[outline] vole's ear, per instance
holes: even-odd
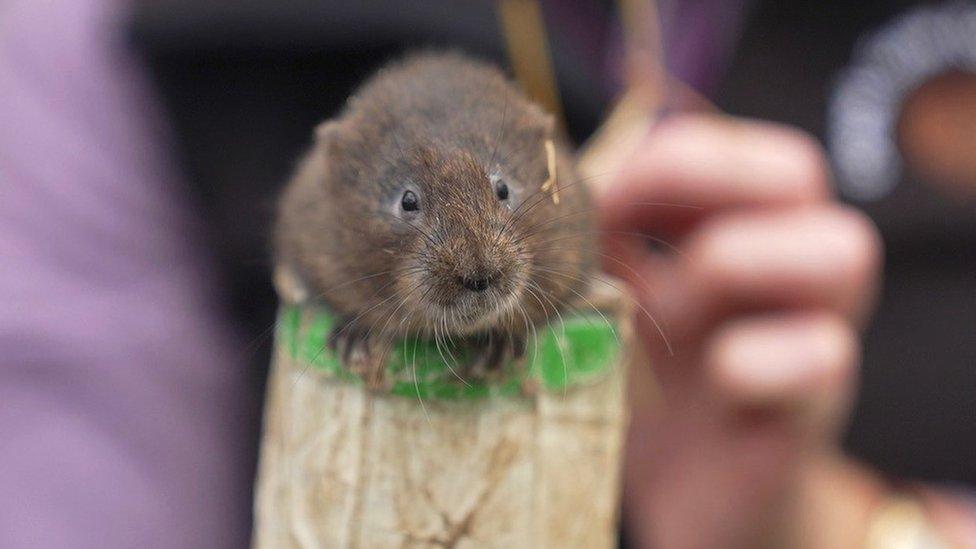
[[[531,139],[537,141],[542,141],[553,138],[556,131],[556,118],[551,114],[538,107],[534,106],[530,112],[526,120],[522,123]]]
[[[338,149],[340,142],[341,127],[339,122],[332,120],[328,120],[319,124],[315,130],[316,147],[327,155],[330,155]]]
[[[288,303],[295,304],[303,303],[308,300],[310,294],[304,281],[290,263],[283,262],[276,265],[273,274],[273,282],[279,297]]]
[[[543,134],[545,139],[552,139],[556,130],[556,120],[554,115],[543,111],[541,114],[541,125]]]

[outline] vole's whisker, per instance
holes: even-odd
[[[654,300],[653,292],[653,288],[650,282],[639,272],[630,265],[622,260],[618,257],[605,252],[593,251],[598,255],[611,261],[621,266],[633,275],[636,279],[640,281],[642,291]],[[635,304],[639,306],[639,304],[628,292],[623,295]],[[606,280],[598,279],[616,289],[618,287],[605,281]],[[657,321],[649,315],[648,316],[652,322],[657,326]],[[662,339],[667,339],[662,332]],[[564,273],[559,273],[565,276],[570,276]],[[661,332],[661,326],[657,329]],[[552,250],[557,248],[548,248]]]
[[[598,308],[587,298],[581,293],[576,290],[570,285],[563,284],[554,280],[550,281],[554,283],[574,294],[595,312],[600,316],[614,337],[615,340],[619,346],[621,343],[613,325],[603,312]],[[585,316],[579,309],[557,298],[561,305],[565,307],[570,308],[577,312],[581,316]]]
[[[535,363],[538,357],[539,340],[538,336],[538,332],[534,323],[529,320],[529,316],[522,304],[519,304],[519,307],[522,312],[525,321],[528,326],[531,327],[534,344],[533,357],[533,363]],[[546,316],[546,321],[548,325],[548,314],[542,301],[531,289],[527,284],[526,289],[527,293],[535,299],[539,304],[542,311]]]
[[[372,279],[381,276],[389,274],[398,274],[408,269],[406,268],[400,268],[398,269],[391,269],[356,278],[333,286],[318,293],[316,297],[319,298],[323,298],[327,294],[340,288],[359,282]]]
[[[599,211],[599,206],[578,211],[567,213],[524,228],[519,238],[514,240],[514,242],[519,242],[542,232],[542,228],[551,226],[553,223],[592,212]],[[633,202],[629,205],[672,207],[694,209],[699,209],[701,207],[675,204],[656,202]],[[592,231],[599,231],[608,232],[605,230],[593,228]],[[632,233],[636,235],[644,233]]]
[[[538,354],[538,333],[535,324],[530,321],[526,310],[523,304],[517,303],[519,312],[522,317],[524,329],[525,330],[524,337],[527,338],[531,335],[533,344],[533,363],[537,360]]]
[[[568,380],[568,366],[564,349],[562,343],[566,341],[567,337],[566,332],[566,323],[558,307],[551,301],[550,297],[544,291],[541,295],[553,306],[553,310],[558,317],[562,334],[562,339],[557,341],[556,347],[559,352],[563,367],[564,379]],[[564,384],[564,393],[568,385],[569,384]]]
[[[335,335],[337,338],[342,335],[360,319],[365,315],[399,296],[396,293],[374,304],[358,314],[350,321],[346,322],[344,326]]]
[[[414,386],[417,397],[428,424],[430,424],[431,420],[422,396],[419,385],[419,381],[417,373],[416,362],[416,352],[417,344],[415,340],[413,348],[414,350],[411,363],[407,359],[407,346],[404,344],[403,355],[404,364],[410,364],[412,372]]]
[[[623,297],[636,306],[650,321],[653,325],[665,344],[669,356],[674,356],[673,348],[670,341],[662,327],[652,314],[636,299],[631,296],[621,288],[602,278],[594,276],[594,280],[607,285],[617,291]],[[578,277],[557,270],[540,268],[544,272],[585,282]]]
[[[525,197],[513,213],[510,222],[513,225],[526,215],[533,209],[543,203],[551,197],[548,191],[539,188],[527,197]],[[563,192],[574,187],[585,183],[599,177],[612,174],[618,172],[608,172],[603,174],[595,174],[590,176],[578,178],[566,184],[561,183],[557,180],[556,186],[558,192]],[[527,208],[522,210],[523,206]]]
[[[451,366],[450,362],[444,360],[450,372],[466,386],[470,386],[470,384]],[[454,356],[451,352],[449,346],[446,350],[449,356],[453,359],[456,366],[460,369],[461,366],[459,361]],[[445,331],[449,338],[451,338],[449,329],[447,331],[447,316],[445,311],[444,319]],[[454,345],[452,338],[448,345]]]
[[[442,361],[451,369],[450,362],[444,353],[444,349],[448,344],[442,331],[446,325],[446,312],[442,311],[440,315],[438,315],[437,320],[434,325],[435,347]]]
[[[423,285],[423,281],[420,281],[413,286],[401,299],[399,303],[388,316],[382,327],[378,333],[381,336],[385,335],[387,326],[392,319],[396,314],[408,301],[411,295],[419,289]],[[373,329],[377,326],[374,324],[366,331],[365,338],[369,338]]]
[[[432,235],[412,223],[407,222],[398,216],[388,212],[376,211],[377,214],[393,218],[399,223],[404,225],[416,232],[429,244],[437,247],[438,243]]]
[[[545,248],[546,245],[570,239],[579,238],[590,233],[599,233],[629,236],[647,241],[656,244],[661,245],[677,255],[687,259],[687,257],[681,249],[664,239],[643,233],[630,231],[609,230],[595,229],[587,230],[573,232],[561,231],[562,235],[558,238],[532,243],[535,250],[548,250],[554,248]]]
[[[405,335],[404,337],[403,354],[403,360],[405,365],[410,364],[411,366],[413,381],[417,397],[428,424],[431,423],[430,417],[425,405],[421,391],[420,392],[419,382],[416,365],[416,351],[418,344],[418,342],[415,335],[412,342],[413,344],[413,356],[412,363],[407,360],[407,349],[409,345],[405,342],[410,341],[409,336]],[[401,327],[406,317],[404,316],[401,320]]]

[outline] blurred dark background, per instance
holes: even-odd
[[[209,225],[210,243],[219,258],[226,299],[246,334],[257,342],[250,373],[255,400],[262,395],[270,342],[259,337],[273,321],[276,302],[270,282],[269,226],[276,196],[318,122],[334,114],[355,85],[382,63],[408,50],[425,47],[454,47],[506,64],[504,45],[493,2],[446,3],[426,0],[398,3],[345,1],[301,2],[291,0],[200,3],[186,0],[138,1],[129,35],[147,62],[175,132],[177,148],[189,182]],[[884,289],[880,309],[867,334],[862,388],[847,440],[849,451],[893,475],[976,483],[976,186],[961,194],[933,184],[909,168],[891,192],[870,201],[852,200],[872,216],[884,233],[887,257]],[[748,3],[737,40],[713,89],[701,91],[726,112],[794,124],[826,140],[830,104],[838,79],[859,45],[892,18],[924,3],[901,1],[852,1],[784,2],[768,0]],[[613,94],[550,5],[543,1],[569,133],[580,142],[595,128]],[[583,11],[594,20],[613,21],[616,2],[592,2]]]

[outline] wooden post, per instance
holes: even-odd
[[[448,547],[560,548],[608,548],[616,546],[621,450],[626,424],[625,381],[633,338],[630,301],[617,293],[615,283],[593,285],[587,300],[601,312],[573,317],[540,333],[540,343],[528,349],[530,368],[525,379],[465,385],[455,379],[431,380],[432,370],[404,369],[417,347],[404,347],[400,381],[389,394],[373,394],[336,367],[337,363],[322,350],[329,315],[311,305],[284,305],[277,334],[267,400],[256,497],[254,543],[257,548]],[[610,325],[611,340],[590,337]],[[537,379],[538,389],[526,394],[521,389]],[[559,354],[559,369],[545,364]]]

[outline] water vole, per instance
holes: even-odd
[[[408,334],[469,343],[476,357],[473,364],[457,365],[471,372],[490,369],[523,353],[525,339],[537,324],[546,322],[582,291],[594,268],[595,242],[587,187],[576,180],[569,152],[556,132],[552,118],[526,99],[495,67],[454,54],[419,54],[384,67],[355,93],[340,116],[317,127],[315,142],[302,161],[281,200],[275,238],[279,288],[288,287],[293,300],[322,300],[341,319],[329,340],[348,367],[364,375],[373,387],[382,383],[382,366],[393,341]]]

